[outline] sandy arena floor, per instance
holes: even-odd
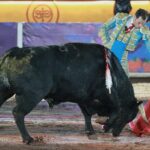
[[[63,104],[55,106],[53,109],[49,109],[47,104],[45,101],[40,103],[29,115],[25,118],[26,125],[32,137],[39,137],[42,141],[28,145],[23,144],[18,130],[14,122],[13,115],[12,117],[11,111],[15,104],[11,102],[5,103],[0,110],[0,150],[27,150],[25,149],[32,150],[90,150],[150,150],[150,136],[137,137],[130,132],[127,125],[119,137],[115,138],[109,133],[104,133],[99,125],[94,122],[95,118],[93,117],[92,123],[96,131],[97,139],[93,139],[89,140],[84,132],[84,120],[82,115],[79,109],[76,104],[71,104],[67,105]]]

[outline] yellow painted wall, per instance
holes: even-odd
[[[113,10],[114,2],[110,1],[105,1],[77,2],[62,2],[58,1],[54,3],[55,2],[2,2],[1,0],[0,5],[0,22],[103,22],[105,21],[113,15]],[[133,11],[132,9],[132,14],[139,8],[143,8],[147,10],[150,10],[150,1],[141,1],[137,2],[133,1],[132,3]]]

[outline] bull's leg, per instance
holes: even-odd
[[[22,95],[18,96],[17,94],[16,99],[17,104],[16,106],[13,110],[13,114],[15,119],[15,121],[20,132],[24,143],[29,144],[34,141],[33,140],[33,139],[29,134],[25,126],[24,121],[25,115],[26,115],[30,112],[31,112],[34,107],[39,103],[40,99],[36,96],[32,94],[28,94],[26,95]]]
[[[88,113],[85,107],[81,105],[78,106],[80,107],[82,112],[84,116],[85,122],[85,130],[87,135],[91,135],[96,133],[95,132],[91,123],[91,119],[92,115]]]

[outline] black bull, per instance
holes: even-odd
[[[24,118],[43,98],[46,99],[52,98],[55,104],[68,101],[77,103],[83,112],[85,119],[85,126],[89,134],[95,133],[91,123],[91,118],[93,114],[97,114],[100,116],[108,116],[109,118],[105,124],[105,131],[112,129],[113,136],[118,136],[125,125],[135,117],[138,111],[138,105],[134,96],[133,88],[129,80],[115,56],[111,52],[100,45],[96,44],[69,43],[62,46],[53,45],[45,47],[23,48],[12,48],[1,58],[0,67],[0,106],[10,97],[14,94],[16,94],[16,106],[13,110],[13,114],[18,128],[20,132],[24,142],[29,143],[33,141],[33,139],[29,134],[25,127]],[[105,56],[108,55],[113,83],[110,95],[106,88],[105,81],[105,75],[106,63]]]

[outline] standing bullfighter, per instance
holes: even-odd
[[[141,40],[143,40],[147,42],[150,42],[150,32],[149,28],[144,25],[147,21],[149,16],[149,14],[146,10],[142,9],[138,9],[135,14],[134,16],[130,15],[127,13],[122,12],[117,14],[107,22],[106,22],[100,30],[99,36],[100,35],[102,39],[102,43],[103,43],[105,47],[109,48],[116,56],[121,63],[127,75],[128,75],[128,51],[134,51]],[[111,35],[109,30],[114,30],[112,31],[111,31]]]

